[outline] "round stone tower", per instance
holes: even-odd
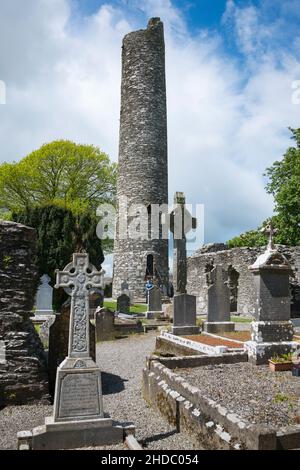
[[[147,276],[156,278],[159,284],[166,286],[168,282],[168,241],[161,236],[151,239],[150,230],[148,239],[140,238],[135,240],[129,236],[125,238],[120,236],[119,229],[124,220],[129,224],[132,218],[126,216],[126,200],[129,207],[133,204],[141,204],[147,208],[149,220],[151,219],[151,204],[168,204],[168,167],[165,56],[164,31],[163,24],[159,18],[151,18],[146,30],[140,30],[126,35],[123,41],[122,56],[121,116],[120,125],[119,167],[118,180],[118,203],[117,229],[114,250],[113,294],[116,298],[121,292],[122,283],[127,282],[131,297],[135,300],[145,298],[144,291]]]

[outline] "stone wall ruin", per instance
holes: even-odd
[[[237,248],[229,249],[227,245],[223,244],[210,244],[203,247],[195,252],[192,256],[188,258],[188,278],[187,287],[188,293],[197,297],[197,314],[207,314],[207,285],[206,274],[214,265],[219,264],[228,270],[229,278],[229,285],[231,292],[231,312],[236,312],[239,314],[252,316],[254,311],[254,305],[255,295],[253,274],[248,270],[249,266],[253,264],[259,255],[265,251],[265,247]],[[293,273],[290,279],[291,298],[292,302],[291,309],[291,313],[292,317],[300,317],[300,246],[295,247],[279,246],[279,251],[283,253],[291,264]]]
[[[45,401],[48,397],[48,379],[44,351],[39,337],[30,319],[34,303],[34,297],[38,282],[38,274],[35,262],[35,230],[12,222],[0,221],[0,340],[4,346],[4,354],[0,363],[0,406],[11,404],[26,404],[38,400]]]

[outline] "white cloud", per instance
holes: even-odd
[[[181,12],[173,7],[171,1],[153,0],[138,1],[138,8],[148,16],[161,16],[166,25],[166,33],[169,139],[170,198],[175,190],[185,190],[188,202],[204,203],[206,207],[206,241],[223,241],[243,230],[255,227],[272,212],[272,202],[265,192],[262,174],[265,168],[282,155],[289,142],[288,126],[299,127],[300,106],[291,104],[292,82],[300,78],[300,61],[285,51],[278,51],[277,57],[264,45],[275,25],[261,32],[259,12],[253,7],[237,8],[232,0],[228,2],[224,23],[232,30],[242,52],[247,54],[248,62],[237,63],[223,52],[221,37],[203,32],[197,37],[190,35]],[[69,138],[77,142],[98,144],[116,161],[118,148],[122,36],[131,30],[146,26],[146,15],[143,24],[121,7],[102,6],[95,15],[73,22],[69,0],[1,0],[0,13],[0,42],[1,64],[0,79],[7,83],[7,104],[0,107],[1,126],[0,131],[1,161],[18,159],[45,142],[60,138]]]

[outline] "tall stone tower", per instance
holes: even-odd
[[[121,239],[118,232],[125,209],[122,205],[126,197],[129,205],[136,204],[142,204],[148,208],[149,220],[151,215],[150,204],[168,204],[168,167],[165,57],[164,31],[163,24],[159,18],[151,18],[146,30],[140,30],[126,35],[123,41],[122,58],[121,116],[120,127],[119,165],[118,184],[118,198],[119,204],[114,254],[113,293],[115,298],[121,291],[121,284],[127,282],[131,296],[136,300],[144,297],[145,280],[147,276],[156,276],[160,285],[166,285],[168,281],[168,240],[159,237],[153,240],[137,239]]]

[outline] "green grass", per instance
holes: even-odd
[[[280,392],[278,392],[275,396],[274,398],[274,402],[277,403],[286,402],[290,402],[291,400],[292,399],[288,396]]]
[[[251,323],[251,318],[244,317],[240,316],[231,316],[231,321],[237,323]],[[201,326],[201,324],[205,321],[207,321],[207,317],[205,316],[201,316],[201,318],[198,318],[197,321],[197,326]]]
[[[237,316],[233,316],[231,317],[231,321],[232,321],[236,323],[251,323],[252,319],[247,317]]]
[[[41,325],[36,324],[35,326],[34,324],[34,327],[37,333],[40,334]]]
[[[135,304],[130,307],[130,313],[132,314],[145,313],[147,310],[147,305],[145,304]],[[117,302],[115,301],[104,301],[104,307],[109,309],[115,312],[117,308]]]

